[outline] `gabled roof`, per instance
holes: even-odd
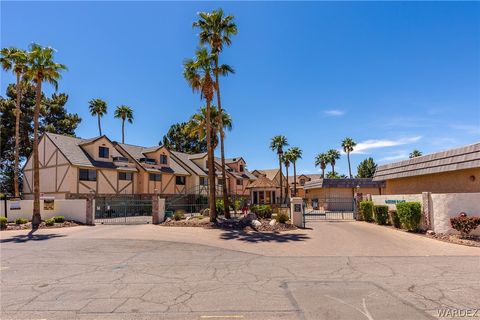
[[[264,175],[269,179],[272,180],[276,177],[279,172],[279,169],[257,169],[253,171],[255,172],[256,171]]]
[[[305,190],[328,187],[335,188],[356,188],[357,186],[361,188],[377,188],[384,187],[384,181],[374,181],[370,178],[354,178],[330,179],[324,178],[326,179],[317,179],[306,182],[304,186]]]
[[[279,188],[278,184],[277,184],[271,180],[264,176],[262,176],[257,179],[251,182],[247,187],[248,188]]]
[[[83,150],[79,145],[98,138],[90,139],[84,139],[62,135],[51,133],[44,133],[53,143],[67,159],[72,165],[88,167],[94,167],[90,157]]]
[[[431,174],[476,168],[480,168],[480,143],[476,143],[471,145],[430,154],[402,161],[379,166],[376,171],[373,180],[384,180]]]
[[[301,175],[297,175],[297,180],[300,180],[300,178],[305,177],[309,178],[310,180],[319,179],[320,179],[322,175],[320,174],[299,174]],[[294,176],[292,175],[291,174],[288,178],[288,182],[291,184],[295,183],[294,182]]]
[[[171,151],[171,154],[175,157],[190,169],[197,175],[201,176],[205,176],[208,174],[194,162],[193,163],[192,159],[197,159],[202,158],[206,156],[206,153],[193,154],[189,154],[175,151]]]

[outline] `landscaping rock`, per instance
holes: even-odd
[[[250,221],[257,220],[257,217],[255,213],[250,212],[250,213],[247,214],[245,218],[246,219]]]
[[[273,220],[270,220],[269,224],[270,226],[274,226],[277,222],[275,219],[271,219]]]
[[[427,232],[427,235],[435,235],[435,232],[432,230],[427,230],[426,234]]]
[[[260,221],[256,220],[252,220],[251,222],[251,226],[256,229],[260,227],[263,224]]]

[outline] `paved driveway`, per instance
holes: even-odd
[[[440,310],[451,308],[466,310],[480,308],[480,250],[441,242],[365,223],[322,223],[313,224],[313,230],[303,230],[277,235],[265,235],[217,230],[170,228],[149,225],[131,226],[104,226],[43,230],[28,236],[26,232],[1,232],[1,319],[294,319],[434,319]]]

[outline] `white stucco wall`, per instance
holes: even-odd
[[[433,230],[438,233],[458,233],[457,231],[451,228],[450,222],[450,218],[457,216],[460,212],[464,212],[471,216],[480,216],[480,193],[451,193],[447,194],[431,194],[433,226]],[[472,232],[472,234],[480,235],[480,229],[478,226],[477,229]]]
[[[40,205],[42,220],[48,219],[60,215],[64,216],[68,220],[72,220],[83,223],[86,223],[86,200],[82,199],[55,199],[54,204],[54,210],[44,210],[44,201],[40,199]],[[21,200],[20,203],[21,210],[10,210],[11,201],[7,201],[7,213],[8,221],[11,222],[18,218],[24,218],[31,220],[33,212],[33,200]],[[0,201],[0,216],[5,216],[5,205],[4,201]]]
[[[371,198],[375,205],[387,205],[390,211],[391,210],[396,210],[396,204],[394,203],[387,203],[390,201],[397,201],[414,202],[418,202],[422,203],[422,194],[408,194],[406,195],[372,195]]]

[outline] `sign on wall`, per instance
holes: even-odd
[[[396,204],[406,202],[406,200],[400,200],[390,199],[386,199],[385,202],[387,204]]]
[[[20,201],[10,201],[10,210],[21,210],[21,208]]]

